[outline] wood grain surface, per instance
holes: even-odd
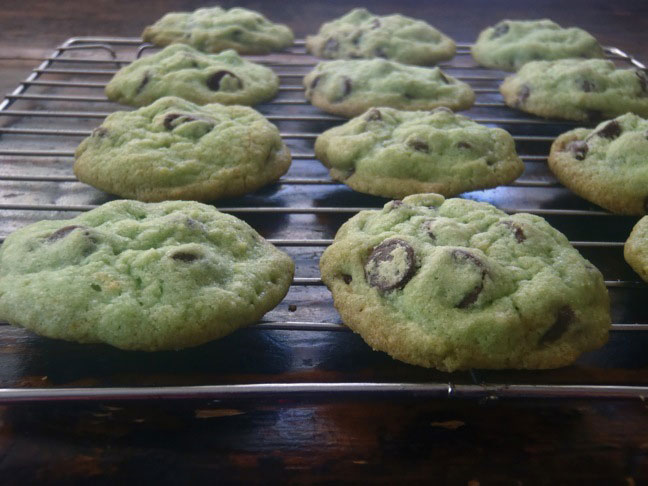
[[[155,400],[124,402],[52,402],[0,405],[0,484],[64,483],[69,484],[184,484],[190,482],[217,484],[334,484],[583,485],[632,485],[648,483],[648,414],[644,400],[470,400],[411,397],[318,397],[251,400]],[[102,345],[85,346],[39,338],[24,330],[0,326],[0,387],[149,386],[268,382],[391,381],[472,383],[470,373],[445,374],[401,364],[369,349],[359,337],[345,333],[295,333],[246,330],[193,350],[157,354],[125,353]],[[143,28],[168,11],[193,9],[205,3],[193,1],[34,1],[2,0],[0,11],[0,93],[10,92],[54,47],[72,36],[138,36]],[[554,1],[466,0],[435,2],[403,0],[364,2],[375,13],[397,12],[425,19],[461,43],[473,41],[481,29],[502,19],[549,17],[563,25],[577,25],[590,31],[604,44],[615,45],[648,62],[648,1]],[[578,365],[553,372],[482,372],[479,378],[489,382],[623,384],[648,384],[648,333],[613,333],[605,351],[588,355]],[[289,24],[299,38],[316,31],[321,22],[344,14],[352,5],[347,1],[243,1],[221,1],[221,6],[243,6],[262,11],[271,19]],[[311,229],[314,221],[331,231],[310,236],[329,239],[347,216],[325,215],[267,217],[249,214],[245,218],[266,237],[281,238]],[[0,183],[0,197],[31,198],[37,202],[70,201],[96,205],[105,196],[80,184],[34,184],[30,195],[18,183]],[[278,319],[338,318],[326,305],[326,288],[306,296],[294,289],[272,315]],[[292,205],[379,204],[379,199],[313,186],[290,194]],[[634,220],[623,217],[602,225],[596,218],[574,227],[569,218],[555,217],[549,221],[573,239],[593,239],[600,230],[610,235],[626,234]],[[643,302],[645,287],[622,293],[613,291],[616,322],[648,322]],[[619,248],[603,256],[603,249],[582,249],[610,278],[631,279],[634,273],[622,262]],[[542,205],[547,191],[526,191],[522,200],[515,192],[504,189],[493,194],[494,204]],[[290,248],[303,277],[316,277],[320,248]],[[243,200],[248,206],[264,201],[280,205],[286,195],[273,186]],[[48,136],[33,140],[2,135],[0,142],[20,147],[51,147],[55,143]],[[28,224],[35,216],[5,210],[1,216],[3,229]],[[44,161],[4,158],[4,171],[18,165],[43,173]],[[50,121],[53,127],[90,129],[100,121],[96,119]],[[552,189],[554,204],[579,209],[585,207],[561,189]],[[302,176],[322,177],[327,174],[320,166],[297,161],[296,168]],[[53,174],[69,174],[69,161],[50,160],[47,169]],[[546,149],[527,142],[521,147],[531,154]],[[40,102],[23,100],[20,109],[38,109]],[[116,105],[96,103],[95,111],[116,110]],[[526,167],[531,176],[538,165],[530,162]],[[0,120],[2,127],[16,122]],[[78,139],[66,141],[73,148]]]

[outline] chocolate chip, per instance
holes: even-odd
[[[182,114],[174,113],[168,113],[164,118],[163,123],[164,127],[168,130],[172,130],[174,128],[173,123],[173,121],[182,116],[184,116]]]
[[[587,92],[595,91],[596,87],[594,83],[592,81],[588,80],[583,80],[581,83],[581,87],[582,91]]]
[[[610,139],[614,139],[618,137],[621,133],[621,128],[619,124],[616,120],[612,120],[600,129],[593,134],[595,135]]]
[[[339,44],[337,40],[333,38],[329,38],[325,43],[323,48],[323,52],[326,54],[331,54],[331,55],[335,54],[338,50],[339,48]]]
[[[501,23],[496,26],[491,36],[491,39],[494,39],[500,37],[504,35],[509,31],[510,27],[508,23]]]
[[[648,92],[648,78],[645,71],[643,70],[636,70],[635,73],[637,75],[642,93],[644,93]]]
[[[374,287],[383,292],[403,288],[415,273],[415,265],[414,250],[406,241],[396,238],[392,238],[382,242],[373,249],[365,266],[365,276],[369,284]],[[401,253],[405,260],[401,258],[396,262],[394,262],[394,253]]]
[[[382,120],[382,116],[380,111],[376,108],[372,108],[367,114],[365,118],[366,121],[378,121]]]
[[[172,130],[181,124],[193,121],[202,121],[213,124],[215,122],[207,117],[197,116],[187,114],[173,113],[168,113],[164,118],[163,123],[164,127],[168,130]],[[175,121],[178,120],[178,122]]]
[[[346,76],[342,76],[342,92],[340,96],[337,100],[338,101],[342,100],[344,98],[350,94],[352,90],[352,82],[350,78]]]
[[[314,89],[323,77],[323,75],[319,75],[315,77],[311,83],[310,88],[311,90]]]
[[[458,308],[465,308],[475,303],[483,289],[484,285],[484,279],[488,272],[483,262],[473,254],[467,251],[459,249],[452,250],[452,258],[458,263],[468,263],[476,266],[481,272],[481,281],[474,289],[464,296],[460,302],[455,306]]]
[[[432,114],[437,113],[453,113],[453,111],[449,108],[444,106],[440,106],[436,108],[435,108],[432,110],[431,111]]]
[[[70,233],[76,229],[81,229],[86,227],[83,226],[75,225],[66,226],[61,228],[50,234],[47,238],[47,242],[51,243],[52,242],[56,241],[65,237]]]
[[[426,152],[428,152],[429,148],[428,144],[425,142],[419,139],[412,139],[408,140],[407,145],[411,148],[417,151]]]
[[[369,24],[372,29],[376,29],[380,27],[381,25],[381,24],[378,18],[374,18]]]
[[[517,242],[521,243],[526,240],[526,236],[521,226],[516,223],[512,221],[502,221],[497,223],[508,227],[512,230]]]
[[[181,251],[179,251],[171,255],[171,258],[178,261],[187,262],[193,262],[201,258],[202,257],[193,253]]]
[[[586,142],[576,140],[578,141],[573,141],[569,143],[565,146],[566,150],[570,151],[576,160],[584,160],[588,152],[588,146]]]
[[[295,312],[297,310],[297,306],[295,304],[291,304],[288,306],[288,310],[291,312]]]
[[[472,145],[469,143],[464,141],[460,141],[455,145],[459,148],[463,148],[468,149],[472,148]]]
[[[136,90],[136,94],[140,94],[141,92],[148,83],[150,80],[150,76],[149,72],[145,72],[143,77],[141,81]]]
[[[102,126],[95,128],[92,132],[91,136],[95,136],[101,138],[105,137],[108,134],[108,130]]]
[[[523,84],[518,91],[517,95],[516,102],[515,101],[516,106],[520,106],[524,104],[526,102],[530,95],[530,88],[527,84]]]
[[[451,80],[447,77],[443,71],[439,70],[438,73],[440,78],[443,82],[445,84],[451,84]]]
[[[238,85],[237,89],[243,89],[243,82],[238,76],[231,72],[226,70],[222,70],[216,72],[212,74],[207,78],[206,83],[209,89],[213,91],[219,91],[220,87],[221,80],[226,76],[230,76],[236,79]]]
[[[571,306],[565,305],[558,310],[554,323],[545,333],[540,339],[539,344],[548,344],[556,341],[564,335],[570,325],[575,322],[575,314]]]
[[[436,236],[434,232],[433,232],[431,228],[435,220],[434,218],[427,220],[423,222],[423,229],[433,241],[436,241]]]
[[[347,274],[342,274],[342,278],[345,284],[349,285],[352,281],[352,276]]]
[[[374,51],[374,55],[377,57],[386,59],[388,57],[387,53],[384,49],[383,47],[377,47]]]

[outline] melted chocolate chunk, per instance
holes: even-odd
[[[168,113],[164,118],[163,123],[164,127],[168,130],[173,130],[174,126],[173,127],[173,122],[178,118],[184,115],[176,113]]]
[[[522,105],[526,102],[530,95],[530,88],[528,85],[524,84],[519,89],[517,94],[517,98],[515,103],[518,107]]]
[[[504,35],[509,31],[510,27],[508,23],[501,23],[496,26],[490,38],[493,39],[500,37]]]
[[[150,76],[149,72],[145,72],[143,77],[141,81],[136,90],[136,95],[141,93],[141,92],[148,83],[150,80]]]
[[[222,78],[226,76],[230,76],[236,79],[238,84],[238,89],[243,89],[243,82],[238,76],[231,72],[226,70],[222,70],[214,73],[209,76],[206,81],[207,86],[210,90],[215,91],[220,90],[220,85]]]
[[[51,243],[52,242],[56,241],[65,237],[70,233],[76,229],[85,229],[85,226],[73,225],[69,225],[71,226],[66,226],[59,229],[54,232],[47,237],[47,242]]]
[[[342,77],[343,88],[341,96],[339,99],[342,99],[346,97],[351,93],[352,89],[352,82],[350,78],[346,76]]]
[[[193,253],[181,251],[179,251],[171,255],[171,258],[178,261],[187,262],[193,262],[202,258],[201,256]]]
[[[172,130],[181,124],[193,121],[201,121],[213,124],[213,120],[206,117],[196,116],[191,115],[187,114],[173,113],[168,113],[165,117],[163,123],[164,127],[168,130]]]
[[[444,84],[451,84],[451,80],[440,70],[439,71],[439,76],[441,80]]]
[[[95,136],[101,138],[106,137],[104,136],[108,135],[108,130],[102,126],[101,126],[94,129],[91,136]]]
[[[594,83],[592,81],[588,80],[583,80],[581,83],[581,87],[582,91],[586,92],[590,92],[595,91],[596,87]]]
[[[573,156],[576,160],[584,160],[588,152],[588,146],[586,142],[576,140],[578,141],[573,141],[569,143],[565,147],[565,149],[571,152]]]
[[[349,285],[352,281],[352,276],[347,274],[342,274],[342,278],[345,284]]]
[[[517,242],[521,243],[526,240],[526,236],[521,226],[516,223],[512,221],[501,221],[499,224],[509,227],[512,230]]]
[[[552,343],[556,341],[565,334],[571,324],[575,323],[575,315],[573,310],[570,306],[566,305],[558,310],[554,323],[545,333],[540,339],[539,344],[543,345]]]
[[[432,231],[431,227],[435,220],[434,218],[426,220],[423,224],[423,228],[424,230],[433,241],[436,241],[436,236],[434,232]]]
[[[472,148],[472,145],[469,143],[464,141],[460,141],[455,145],[459,148],[463,148],[468,149]]]
[[[339,44],[337,40],[333,38],[331,38],[326,41],[324,45],[323,50],[325,54],[333,54],[337,52],[339,48]]]
[[[374,18],[369,24],[372,29],[376,29],[380,27],[381,25],[381,24],[378,18]]]
[[[372,286],[383,292],[403,288],[415,273],[415,265],[414,250],[406,241],[396,238],[392,238],[382,242],[373,249],[365,266],[365,276],[370,286]],[[392,252],[403,249],[405,253],[405,268],[399,268],[391,264],[394,258]]]
[[[612,120],[604,126],[599,130],[594,133],[596,135],[604,138],[613,139],[617,138],[621,133],[621,127],[616,120]]]
[[[417,151],[426,152],[428,152],[429,148],[428,144],[425,142],[419,139],[412,139],[407,142],[408,146],[413,149]]]
[[[642,93],[647,93],[648,91],[648,76],[647,76],[645,71],[643,70],[636,70],[635,73],[637,75]]]
[[[382,116],[381,112],[377,109],[376,108],[372,108],[367,114],[365,118],[366,121],[378,121],[382,120]]]
[[[481,270],[481,281],[474,289],[464,296],[460,302],[455,306],[458,308],[465,308],[475,303],[483,289],[484,285],[484,279],[488,272],[483,262],[473,254],[467,251],[459,249],[452,250],[452,256],[455,261],[459,263],[463,263],[467,262],[475,266]]]

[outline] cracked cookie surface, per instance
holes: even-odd
[[[391,198],[401,198],[411,194],[430,192],[451,196],[467,191],[492,187],[510,182],[519,176],[525,168],[516,153],[514,140],[508,132],[499,128],[490,128],[476,123],[464,116],[455,114],[446,108],[438,108],[430,112],[404,111],[383,107],[373,108],[344,124],[325,131],[315,142],[315,155],[330,171],[331,177],[358,191]]]
[[[183,43],[205,52],[218,52],[229,49],[233,49],[242,54],[262,54],[283,49],[293,44],[294,37],[290,28],[284,25],[273,23],[260,13],[243,8],[232,8],[228,10],[218,7],[196,9],[192,12],[176,12],[168,13],[152,25],[145,28],[142,36],[144,41],[160,46],[164,46],[174,43]]]
[[[365,8],[355,8],[340,18],[322,25],[317,35],[306,37],[306,47],[309,52],[320,57],[334,59],[351,59],[380,57],[407,64],[429,65],[450,59],[454,56],[456,49],[454,41],[424,21],[415,19],[397,14],[385,16],[374,15]]]
[[[360,115],[370,108],[384,106],[408,110],[425,110],[444,106],[456,111],[470,108],[474,102],[475,94],[469,85],[446,74],[437,67],[429,68],[407,65],[382,59],[371,60],[343,60],[320,62],[304,79],[305,97],[314,105],[327,112],[348,117]]]
[[[262,238],[244,222],[199,202],[175,201],[151,204],[121,200],[111,202],[69,220],[43,221],[27,226],[9,235],[0,249],[0,319],[48,337],[86,343],[106,343],[122,349],[153,351],[194,346],[226,335],[238,328],[255,322],[282,300],[292,281],[294,265],[291,259]]]
[[[641,215],[648,213],[648,125],[648,121],[636,115],[629,113],[601,123],[595,129],[578,128],[560,135],[553,143],[548,161],[549,167],[561,183],[580,196],[615,213]]]
[[[408,363],[449,371],[473,368],[554,368],[570,364],[583,352],[598,348],[607,341],[610,325],[609,298],[601,273],[575,250],[564,235],[553,228],[542,218],[528,214],[509,215],[488,204],[460,199],[446,199],[436,194],[420,194],[387,203],[382,210],[362,211],[343,225],[320,261],[322,279],[333,294],[334,302],[345,324],[361,335],[370,346]]]
[[[169,199],[189,199],[203,201],[246,194],[276,180],[288,170],[291,162],[290,152],[282,141],[277,128],[258,112],[246,106],[213,104],[199,106],[177,97],[166,97],[136,111],[112,113],[77,149],[74,171],[79,180],[109,193],[144,201],[159,201]]]
[[[487,67],[511,71],[516,70],[529,61],[548,60],[554,60],[568,58],[600,58],[604,57],[603,49],[592,35],[580,28],[564,28],[549,19],[522,21],[506,19],[482,31],[471,49],[472,56],[480,64]]]
[[[610,61],[598,59],[583,60],[573,59],[554,61],[537,61],[527,63],[515,74],[506,78],[499,88],[508,106],[543,117],[587,121],[610,118],[631,112],[648,117],[648,77],[645,71],[637,69],[619,69]]]
[[[106,88],[106,94],[109,99],[126,105],[145,106],[164,96],[176,96],[198,104],[214,103],[252,105],[271,99],[278,92],[279,80],[273,71],[266,67],[243,59],[235,51],[230,50],[217,54],[204,54],[183,43],[169,46],[157,53],[135,61],[122,69],[111,79]]]

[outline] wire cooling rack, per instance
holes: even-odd
[[[330,179],[325,168],[314,158],[313,143],[320,132],[345,120],[311,107],[304,98],[301,79],[318,61],[305,53],[303,41],[297,41],[290,50],[267,56],[246,56],[275,69],[281,80],[279,95],[271,102],[255,107],[280,127],[281,135],[293,153],[293,167],[278,183],[255,194],[219,202],[217,208],[247,220],[270,241],[290,253],[297,263],[295,279],[286,300],[257,324],[213,344],[158,359],[144,353],[127,353],[100,345],[86,346],[39,338],[24,330],[0,324],[0,395],[0,401],[92,400],[162,398],[242,398],[254,396],[381,394],[484,398],[527,397],[642,397],[648,394],[648,332],[648,315],[642,308],[646,287],[623,261],[622,246],[637,218],[613,215],[576,197],[559,184],[545,166],[549,145],[557,135],[578,125],[572,122],[543,120],[505,107],[497,87],[507,73],[480,68],[471,60],[469,44],[459,44],[456,58],[441,67],[452,75],[471,84],[478,97],[474,107],[465,113],[478,122],[507,129],[513,136],[526,167],[523,177],[504,187],[466,193],[463,197],[489,202],[510,213],[527,212],[544,216],[604,273],[613,306],[613,325],[610,342],[602,350],[583,356],[574,367],[548,371],[481,371],[447,374],[404,365],[372,351],[342,324],[316,268],[322,251],[330,242],[340,224],[360,210],[381,207],[385,199],[359,194]],[[38,220],[68,218],[114,198],[78,182],[71,171],[76,144],[113,111],[131,109],[111,103],[102,92],[108,80],[119,68],[153,49],[138,38],[75,37],[58,46],[0,105],[0,239],[17,228]],[[278,351],[289,365],[271,372],[273,355],[241,362],[245,376],[223,362],[208,363],[206,356],[215,351],[233,360],[240,349],[258,345],[258,333],[275,332],[274,338],[264,338],[261,353]],[[642,63],[617,48],[607,47],[607,56],[621,66],[646,69]],[[107,375],[101,363],[127,362],[120,375]],[[210,369],[208,376],[187,363],[201,363]],[[181,378],[171,374],[171,363],[186,372]]]

